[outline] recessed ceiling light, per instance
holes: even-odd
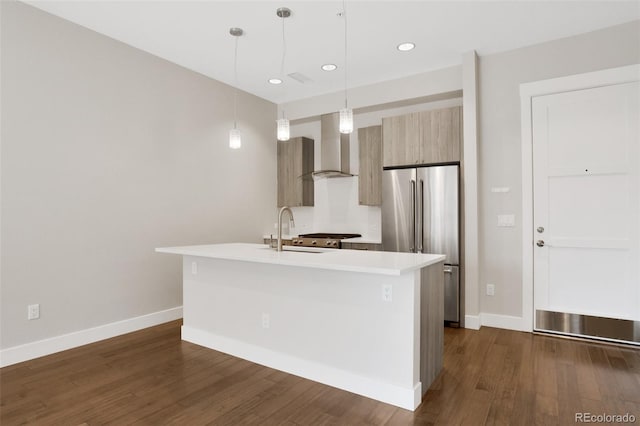
[[[325,64],[321,66],[322,70],[327,71],[333,71],[337,69],[337,66],[334,64]]]
[[[404,42],[406,43],[402,43],[397,46],[397,49],[401,51],[409,51],[415,48],[415,44],[411,42]]]
[[[282,80],[278,78],[272,78],[268,80],[270,84],[277,85],[281,84],[282,82]]]

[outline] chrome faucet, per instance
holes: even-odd
[[[280,209],[278,217],[278,234],[277,247],[277,251],[283,251],[282,240],[282,223],[283,213],[287,212],[289,213],[290,221],[289,230],[293,226],[295,226],[294,217],[293,219],[293,214],[290,208],[285,206]]]

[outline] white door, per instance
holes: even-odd
[[[534,245],[534,329],[640,343],[640,145],[639,116],[640,83],[635,82],[534,97],[532,102],[534,226],[532,230]],[[630,321],[613,321],[605,319],[621,319]]]

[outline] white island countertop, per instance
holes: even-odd
[[[381,244],[380,238],[373,238],[365,236],[364,237],[360,236],[362,237],[357,237],[345,239],[341,240],[346,243],[353,243],[374,244]],[[283,234],[282,237],[283,240],[289,240],[300,237],[299,235]],[[277,233],[275,234],[264,234],[262,239],[267,239],[272,238],[277,241]]]
[[[263,244],[235,243],[157,248],[156,252],[209,258],[293,266],[300,267],[333,270],[390,275],[399,275],[425,267],[444,260],[446,256],[438,254],[422,254],[336,249],[309,249],[304,252],[298,247],[279,252]]]

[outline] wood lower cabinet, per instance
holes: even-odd
[[[411,165],[456,162],[461,161],[462,121],[462,106],[413,113],[395,117],[383,118],[383,165],[387,167]]]
[[[365,128],[358,129],[359,157],[359,167],[360,167],[358,179],[359,187],[359,205],[365,205],[376,206],[381,205],[382,199],[382,126],[378,125]]]
[[[277,234],[274,234],[273,239],[267,238],[263,238],[263,243],[267,245],[271,245],[271,247],[276,248],[277,246]],[[282,239],[283,246],[292,246],[292,240],[290,239]]]
[[[303,137],[292,138],[288,141],[277,141],[277,181],[278,207],[287,206],[314,206],[314,183],[311,175],[314,167],[314,140]]]
[[[347,242],[344,241],[340,243],[343,249],[361,250],[382,251],[382,244],[376,243],[367,243]]]

